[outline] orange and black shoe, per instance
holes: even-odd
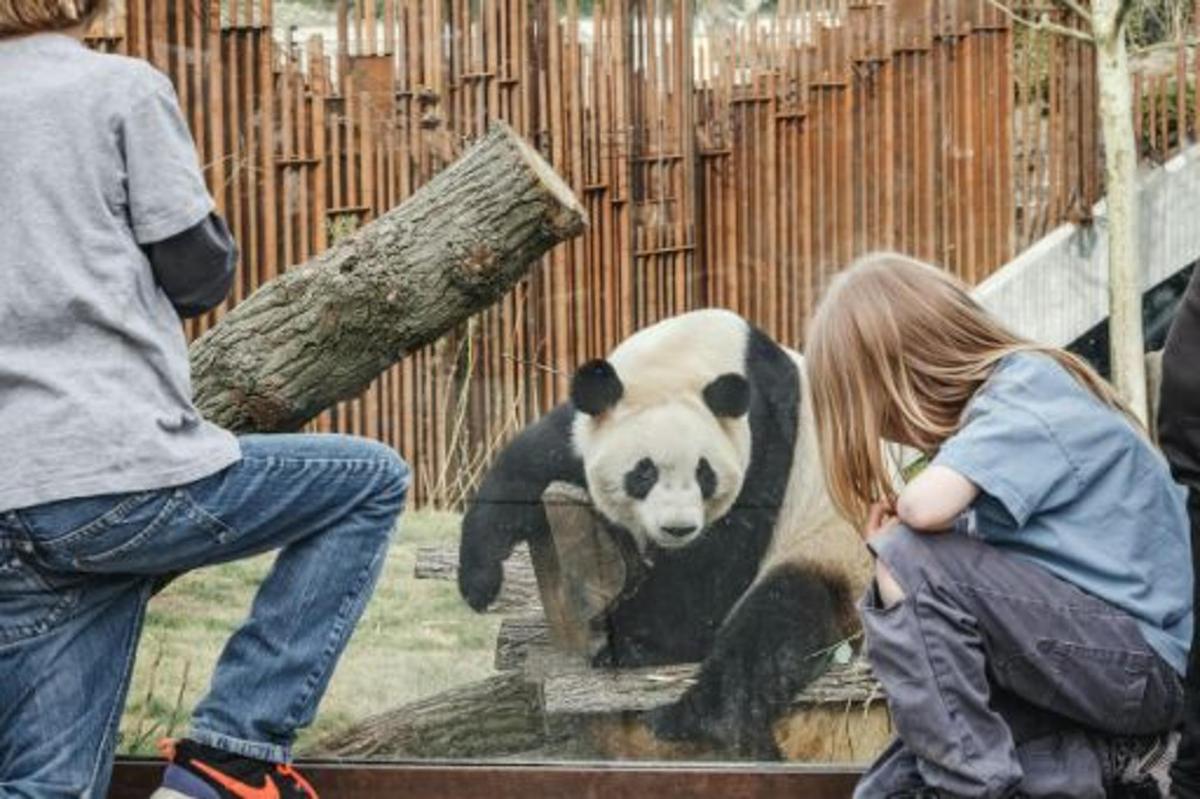
[[[290,766],[242,757],[185,739],[177,740],[164,739],[158,743],[160,752],[168,762],[161,786],[152,794],[151,799],[319,799],[311,785]]]

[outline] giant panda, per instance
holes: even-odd
[[[670,318],[634,333],[605,359],[584,363],[573,376],[570,399],[521,433],[500,453],[468,505],[462,523],[458,585],[469,606],[482,611],[498,596],[503,562],[518,541],[549,535],[540,497],[551,481],[566,481],[584,487],[609,526],[632,539],[650,565],[646,578],[611,612],[607,647],[597,656],[598,665],[630,667],[680,662],[703,662],[696,681],[679,701],[650,713],[648,722],[659,738],[707,743],[754,758],[778,757],[772,727],[797,691],[826,668],[835,644],[852,634],[857,624],[852,601],[870,580],[871,562],[857,534],[836,515],[824,483],[801,355],[783,347],[733,312],[709,308]]]

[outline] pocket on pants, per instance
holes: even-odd
[[[1049,662],[1050,684],[1047,708],[1109,733],[1124,735],[1136,733],[1139,727],[1143,700],[1154,659],[1150,653],[1127,650],[1096,647],[1049,639],[1042,639],[1037,642],[1037,653]]]
[[[230,534],[230,528],[198,505],[184,487],[131,494],[64,501],[17,511],[41,553],[53,564],[69,568],[106,572],[154,572],[159,560],[182,557],[192,549],[202,550],[225,540]]]
[[[44,572],[24,555],[14,549],[0,549],[0,647],[47,633],[69,614],[78,602],[81,590],[66,576],[60,577]]]

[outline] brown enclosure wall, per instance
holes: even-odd
[[[781,0],[772,15],[718,28],[696,19],[689,0],[598,0],[594,17],[580,19],[575,0],[383,0],[340,5],[333,38],[273,39],[271,0],[126,0],[93,30],[92,46],[147,58],[172,78],[192,128],[209,185],[243,247],[241,277],[227,305],[187,328],[195,337],[261,284],[411,194],[499,117],[539,146],[586,204],[592,224],[585,236],[559,248],[504,301],[434,347],[413,353],[362,394],[322,415],[312,428],[368,435],[395,446],[416,466],[418,502],[454,505],[505,438],[563,398],[572,367],[658,317],[718,304],[740,311],[785,343],[802,347],[805,321],[828,278],[852,257],[870,249],[895,248],[937,261],[970,281],[979,280],[1072,213],[1091,206],[1100,191],[1092,52],[1085,44],[1015,28],[984,0]],[[1138,81],[1139,132],[1147,151],[1167,152],[1196,127],[1186,86],[1200,64],[1182,53],[1167,71]]]

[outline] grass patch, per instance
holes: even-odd
[[[458,535],[458,516],[449,513],[415,512],[405,514],[375,593],[337,669],[313,727],[302,732],[297,746],[303,751],[321,737],[375,713],[493,674],[492,663],[499,617],[474,614],[459,597],[453,581],[415,580],[412,576],[416,550],[423,545],[456,546]],[[128,702],[121,725],[121,753],[150,754],[160,736],[183,734],[193,705],[203,696],[222,646],[247,614],[256,588],[271,566],[274,554],[200,570],[178,579],[150,602]]]

